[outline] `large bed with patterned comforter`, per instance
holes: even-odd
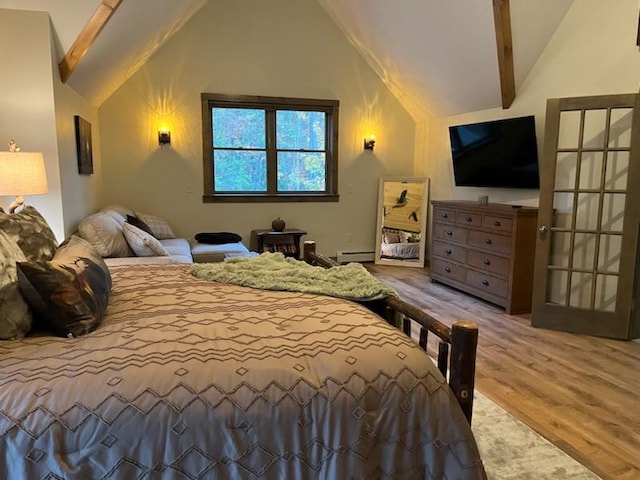
[[[446,381],[424,352],[408,337],[356,302],[306,293],[261,290],[213,282],[192,276],[187,265],[139,265],[111,267],[113,285],[105,318],[96,330],[78,338],[35,336],[0,343],[0,479],[349,479],[471,479],[484,478],[484,471],[470,427]]]

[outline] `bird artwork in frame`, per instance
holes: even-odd
[[[91,131],[91,123],[76,114],[74,118],[76,137],[76,145],[78,165],[78,170],[80,174],[93,174],[92,144]]]

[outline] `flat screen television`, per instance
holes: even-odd
[[[455,182],[456,186],[464,186],[531,189],[539,189],[538,158],[534,116],[518,117],[449,127]]]

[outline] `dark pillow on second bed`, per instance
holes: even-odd
[[[131,215],[127,215],[126,218],[127,218],[126,222],[142,230],[155,238],[155,236],[149,225],[137,217]]]
[[[93,331],[100,323],[106,310],[111,288],[111,277],[108,269],[102,258],[91,244],[79,237],[73,236],[59,247],[51,261],[17,262],[19,288],[34,314],[40,322],[53,329],[57,335],[67,337],[77,337]]]
[[[200,243],[211,244],[216,244],[237,243],[242,241],[242,237],[238,234],[227,232],[216,232],[212,233],[199,233],[195,235],[195,239]]]

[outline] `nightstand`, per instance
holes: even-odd
[[[301,254],[300,241],[301,237],[308,232],[297,229],[286,229],[282,231],[275,231],[267,229],[251,230],[251,249],[259,253],[268,252],[280,252],[287,256],[293,257],[299,259]]]

